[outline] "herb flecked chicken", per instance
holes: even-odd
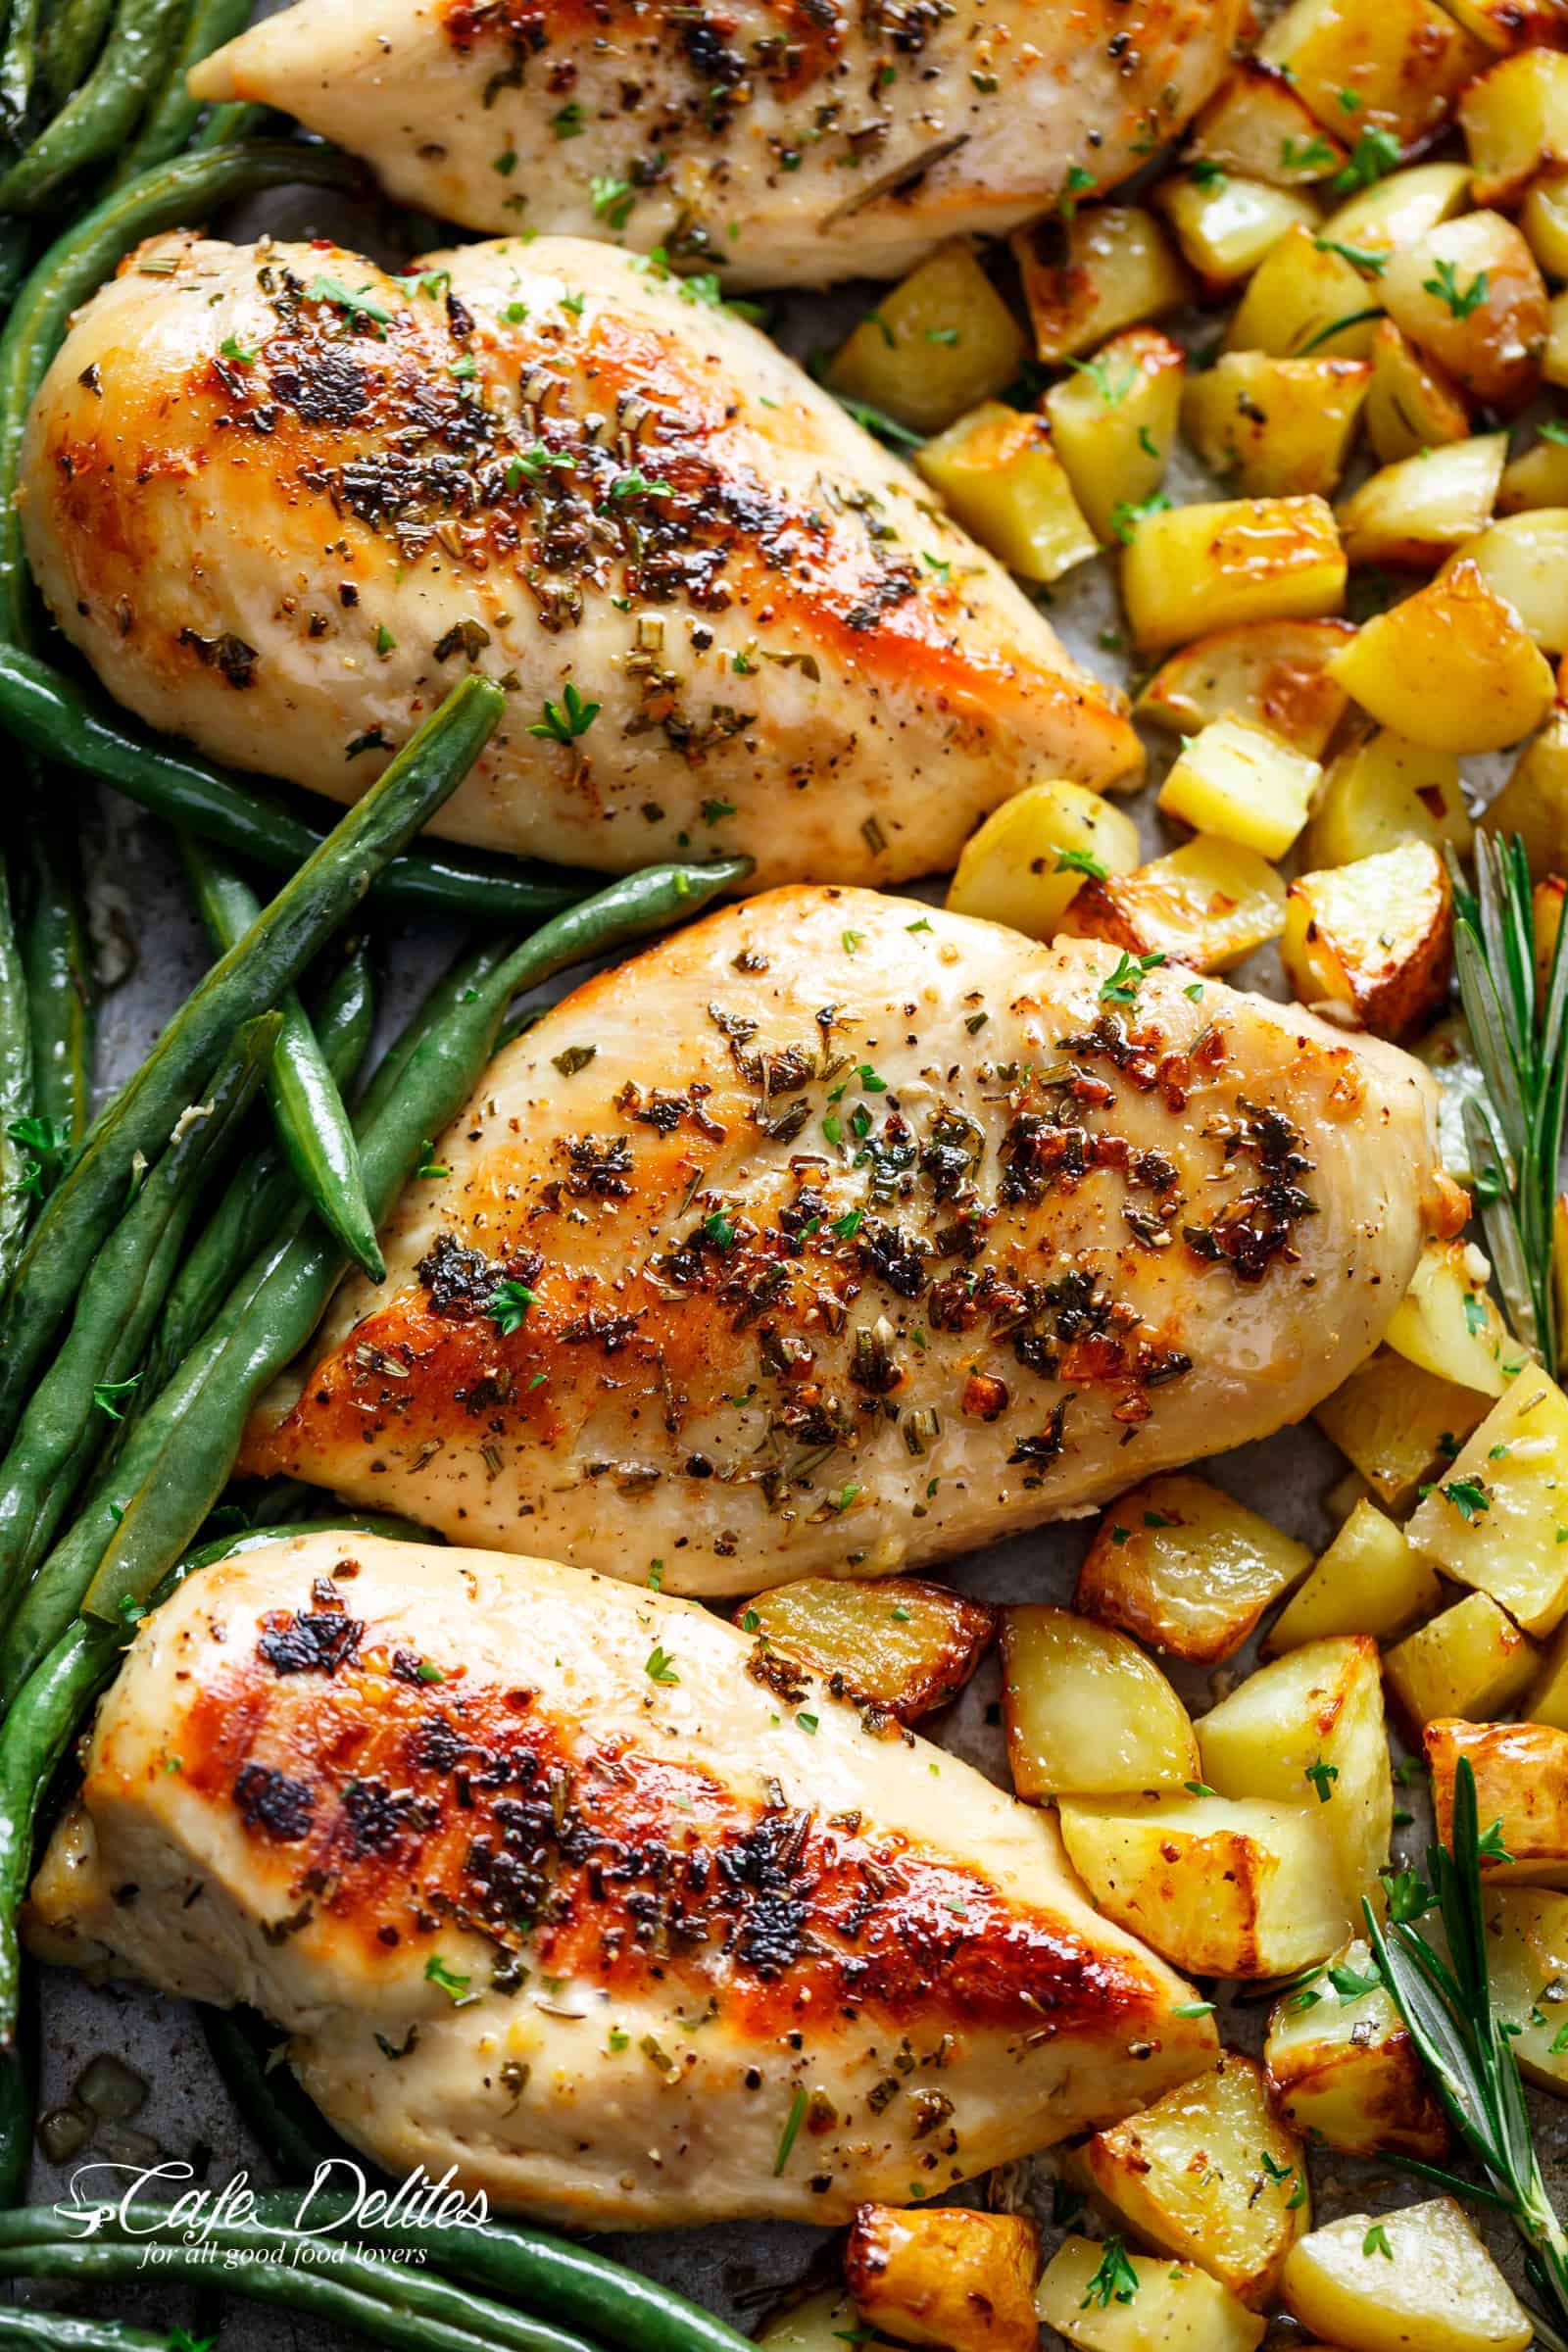
[[[572,995],[498,1058],[383,1232],[387,1285],[349,1283],[307,1375],[265,1400],[248,1437],[246,1467],[310,1480],[472,1542],[548,1554],[676,1591],[737,1593],[807,1574],[883,1574],[1089,1508],[1143,1477],[1298,1421],[1372,1350],[1404,1292],[1427,1232],[1463,1202],[1436,1170],[1429,1077],[1398,1051],[1175,967],[1155,968],[1095,941],[1042,948],[1001,928],[868,893],[801,888],[772,894],[701,923]]]
[[[706,848],[753,855],[761,880],[894,881],[951,865],[975,822],[1044,768],[1098,786],[1137,773],[1143,756],[1119,695],[1077,668],[1022,591],[945,515],[913,477],[760,334],[645,262],[575,239],[472,245],[399,280],[333,246],[233,246],[176,234],[147,244],[78,317],[34,404],[23,460],[23,521],[31,568],[56,619],[122,704],[218,757],[351,801],[467,666],[504,681],[511,714],[431,829],[463,841],[612,871]]]
[[[340,2130],[398,2176],[418,2162],[507,2204],[585,2225],[689,2223],[749,2214],[843,2223],[860,2198],[927,2195],[1153,2097],[1211,2063],[1216,2037],[1207,2010],[1159,1959],[1096,1914],[1064,1862],[1054,1821],[908,1733],[869,1736],[854,1705],[827,1692],[700,1607],[549,1563],[321,1532],[271,1544],[203,1572],[144,1624],[95,1725],[82,1787],[33,1884],[29,1933],[38,1951],[221,2004],[248,2000],[287,2031],[304,2085]]]
[[[930,0],[878,0],[854,11],[837,0],[753,0],[711,11],[648,0],[310,0],[249,30],[196,71],[190,87],[205,99],[248,98],[280,108],[370,162],[394,196],[472,228],[591,234],[706,258],[734,284],[822,284],[838,276],[898,274],[943,238],[968,230],[999,234],[1056,201],[1109,188],[1179,131],[1217,82],[1246,16],[1240,0],[1017,0],[1004,12]]]

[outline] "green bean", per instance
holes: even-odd
[[[286,125],[274,110],[263,105],[240,101],[214,106],[189,143],[194,151],[262,137],[278,135]]]
[[[155,1156],[222,1037],[276,999],[363,898],[374,873],[453,792],[497,724],[506,697],[493,682],[472,677],[465,680],[269,906],[249,935],[215,964],[169,1025],[148,1060],[95,1120],[82,1149],[33,1228],[0,1314],[0,1444],[10,1443],[26,1389],[98,1245],[113,1221],[136,1152]]]
[[[283,1029],[266,1080],[274,1128],[298,1188],[317,1215],[369,1280],[379,1284],[386,1272],[368,1202],[351,1123],[320,1045],[296,992],[290,988],[279,999]],[[260,903],[241,875],[211,846],[181,835],[181,857],[203,924],[219,952],[232,950],[252,929],[262,913]]]
[[[78,886],[74,845],[57,810],[60,800],[72,797],[66,779],[56,772],[34,796],[26,830],[31,874],[22,937],[31,1035],[34,1110],[62,1155],[79,1146],[90,1118],[94,1021],[91,956]],[[60,1167],[55,1153],[40,1168],[40,1181],[48,1192]]]
[[[25,2197],[32,2151],[32,2136],[36,2100],[39,2041],[36,1977],[31,1971],[20,1986],[18,2025],[12,2048],[0,2056],[0,2209],[21,2203]]]
[[[118,0],[117,15],[100,58],[87,80],[0,179],[0,212],[33,215],[47,209],[65,184],[77,172],[112,156],[132,131],[169,62],[181,23],[185,0]]]
[[[112,1416],[123,1407],[108,1376],[117,1349],[138,1359],[163,1298],[149,1281],[159,1260],[168,1265],[167,1237],[172,1224],[182,1232],[195,1208],[199,1188],[215,1154],[223,1149],[265,1074],[283,1023],[274,1011],[245,1025],[214,1077],[210,1101],[156,1162],[86,1272],[64,1344],[29,1396],[14,1442],[0,1465],[0,1625],[9,1618],[15,1586],[28,1556],[50,1539],[72,1496],[59,1478],[101,1407]]]
[[[165,79],[111,184],[118,186],[137,173],[162,163],[186,148],[204,111],[203,103],[191,97],[186,87],[186,75],[209,55],[234,37],[249,22],[252,0],[194,0]]]
[[[33,1111],[30,1023],[27,1010],[26,980],[13,913],[9,861],[0,856],[0,1293],[13,1280],[22,1257],[33,1203],[29,1136]]]
[[[243,2006],[222,2010],[203,2005],[196,2011],[214,2063],[240,2113],[283,2180],[311,2181],[319,2163],[345,2160],[363,2165],[363,2160],[333,2132],[301,2087],[291,2066],[272,2057],[281,2034],[255,2011]]]
[[[29,268],[33,241],[29,224],[0,217],[0,315],[8,311]]]
[[[38,59],[38,25],[41,0],[14,0],[0,52],[0,134],[13,139],[21,137],[30,102]]]
[[[323,147],[282,143],[217,149],[172,162],[107,196],[45,251],[11,307],[0,342],[0,637],[19,638],[26,625],[28,580],[21,549],[20,525],[13,508],[21,447],[30,404],[67,331],[70,317],[102,283],[136,243],[160,231],[201,220],[225,204],[277,185],[342,186],[349,172],[342,159]],[[48,742],[32,747],[49,757]]]
[[[122,2322],[53,2313],[35,2308],[0,2307],[0,2347],[17,2347],[19,2352],[170,2352],[172,2338],[166,2329],[155,2334]]]
[[[62,0],[45,31],[41,55],[41,70],[50,112],[55,114],[83,80],[99,55],[114,8],[114,0]]]
[[[5,643],[0,612],[0,719],[27,748],[89,772],[171,823],[269,869],[290,871],[318,850],[322,835],[264,787],[204,763],[167,738],[139,738],[126,732],[124,718],[100,695],[75,683],[18,645]],[[378,904],[512,926],[554,914],[599,885],[603,876],[502,859],[428,844],[393,861],[376,882]],[[4,591],[4,517],[0,514],[0,596]]]

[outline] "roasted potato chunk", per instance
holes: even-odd
[[[1499,414],[1511,414],[1526,405],[1539,386],[1549,324],[1546,291],[1537,262],[1520,230],[1498,213],[1484,210],[1442,222],[1419,239],[1392,251],[1378,287],[1393,320],[1471,397]]]
[[[1144,515],[1122,557],[1122,593],[1139,648],[1156,651],[1214,629],[1266,619],[1313,619],[1335,612],[1343,600],[1347,566],[1332,512],[1319,497],[1200,503]]]
[[[1299,225],[1286,232],[1251,276],[1225,336],[1226,352],[1261,352],[1279,358],[1331,357],[1359,360],[1369,354],[1373,323],[1384,306],[1359,272],[1325,236]]]
[[[1534,1679],[1525,1692],[1518,1710],[1526,1720],[1568,1732],[1568,1625],[1559,1628],[1546,1645]],[[1479,1711],[1454,1709],[1454,1713],[1475,1713]]]
[[[1454,441],[1386,466],[1363,482],[1336,511],[1348,559],[1353,563],[1387,564],[1418,567],[1436,564],[1484,531],[1492,516],[1506,455],[1507,435],[1491,434]]]
[[[1549,1635],[1568,1612],[1568,1398],[1545,1373],[1531,1365],[1511,1381],[1442,1479],[1433,1485],[1408,1523],[1409,1541],[1458,1582],[1491,1594],[1528,1634]]]
[[[1463,549],[1464,559],[1476,566],[1497,595],[1514,609],[1537,643],[1549,653],[1560,654],[1568,647],[1568,506],[1517,514],[1494,523]]]
[[[1202,2269],[1125,2253],[1118,2240],[1102,2244],[1091,2237],[1067,2236],[1047,2268],[1035,2299],[1039,2320],[1084,2352],[1254,2352],[1265,2331],[1265,2322]],[[1095,2282],[1107,2280],[1103,2295]]]
[[[995,1612],[985,1604],[924,1580],[904,1577],[868,1582],[808,1577],[755,1595],[735,1609],[732,1620],[770,1650],[797,1661],[825,1679],[836,1695],[846,1695],[908,1723],[954,1698],[971,1677],[995,1631]]]
[[[1104,1915],[1145,1939],[1187,1974],[1256,1978],[1288,1974],[1326,1957],[1348,1937],[1352,1923],[1320,1806],[1184,1795],[1130,1798],[1063,1798],[1057,1808],[1068,1856]]]
[[[1029,580],[1047,584],[1098,553],[1098,543],[1073,495],[1070,481],[1054,448],[1046,419],[989,401],[972,410],[915,453],[915,465],[966,530],[1009,568]]]
[[[1136,955],[1154,953],[1201,971],[1222,971],[1281,933],[1285,919],[1286,887],[1271,864],[1258,854],[1215,836],[1201,836],[1121,877],[1088,881],[1076,895],[1058,927],[1058,935],[1102,938]]]
[[[1298,1000],[1309,1005],[1323,1005],[1375,1034],[1398,1040],[1428,1020],[1446,997],[1451,962],[1452,933],[1451,886],[1443,859],[1428,841],[1412,841],[1348,864],[1304,874],[1289,885],[1282,960]]]
[[[1544,436],[1505,466],[1496,502],[1500,514],[1568,505],[1568,439],[1561,440]]]
[[[1518,213],[1519,225],[1545,276],[1559,281],[1568,276],[1568,175],[1550,170],[1535,179],[1526,192]]]
[[[809,2295],[770,2317],[755,2339],[765,2352],[838,2352],[847,2338],[862,2345],[858,2315],[847,2293],[833,2287]],[[864,2341],[876,2352],[887,2342],[865,2331]]]
[[[1472,194],[1478,206],[1512,208],[1520,202],[1528,184],[1539,172],[1568,166],[1568,57],[1539,46],[1516,53],[1479,74],[1464,91],[1457,110],[1473,170]]]
[[[1500,749],[1521,739],[1545,718],[1555,697],[1551,669],[1511,607],[1502,601],[1477,566],[1462,556],[1436,580],[1391,610],[1368,620],[1331,664],[1332,674],[1373,717],[1417,742],[1462,754]]]
[[[1444,2114],[1366,1941],[1358,1938],[1345,1945],[1318,1976],[1283,1996],[1272,2010],[1264,2050],[1268,2085],[1278,2110],[1297,2130],[1342,2152],[1359,2155],[1404,2153],[1430,2162],[1442,2158],[1449,2140]]]
[[[965,845],[947,897],[947,906],[964,914],[1003,923],[1042,941],[1052,938],[1073,898],[1088,877],[1126,873],[1137,867],[1142,850],[1134,819],[1090,789],[1065,778],[1030,785],[993,811]]]
[[[1158,1667],[1124,1633],[1070,1610],[1043,1603],[1004,1608],[1002,1618],[1003,1703],[1009,1764],[1015,1790],[1032,1802],[1066,1794],[1116,1795],[1181,1788],[1199,1778],[1199,1749],[1188,1712]]]
[[[845,2251],[845,2278],[861,2322],[905,2343],[943,2346],[950,2352],[1037,2352],[1038,2332],[1033,2294],[1040,2268],[1040,2242],[1033,2223],[1021,2215],[983,2213],[961,2208],[910,2212],[866,2202],[856,2213]]]
[[[881,410],[918,433],[934,434],[1015,379],[1027,355],[1027,337],[970,247],[957,241],[933,254],[898,285],[881,293],[875,309],[855,328],[832,360],[826,378],[836,391]]]
[[[1517,1886],[1487,1889],[1485,1900],[1486,1948],[1493,2005],[1499,2018],[1513,2030],[1510,2047],[1526,2079],[1562,2096],[1568,2093],[1568,1896],[1559,1891]]]
[[[1325,224],[1324,238],[1358,251],[1390,253],[1416,240],[1468,206],[1470,173],[1466,165],[1453,162],[1423,163],[1373,179],[1347,198]]]
[[[1388,1692],[1409,1732],[1418,1736],[1437,1719],[1452,1715],[1480,1718],[1510,1713],[1528,1689],[1539,1665],[1540,1650],[1489,1596],[1476,1592],[1437,1616],[1385,1654],[1384,1669]]]
[[[1380,463],[1387,465],[1420,456],[1426,451],[1463,440],[1470,434],[1469,413],[1464,401],[1440,368],[1386,318],[1375,325],[1371,345],[1371,375],[1364,412],[1368,439]]]
[[[1307,1643],[1256,1671],[1200,1721],[1198,1729],[1203,1780],[1224,1797],[1255,1797],[1318,1805],[1335,1854],[1348,1919],[1357,1918],[1362,1896],[1372,1891],[1388,1859],[1393,1810],[1392,1779],[1377,1646],[1369,1636],[1362,1634]]]
[[[1301,849],[1307,867],[1348,865],[1414,840],[1467,854],[1475,832],[1461,787],[1457,756],[1417,744],[1388,729],[1362,729],[1348,741],[1327,768]]]
[[[1512,1339],[1488,1291],[1492,1268],[1478,1248],[1461,1240],[1428,1240],[1410,1286],[1387,1331],[1388,1344],[1413,1363],[1464,1387],[1494,1397],[1500,1396],[1525,1363],[1523,1351]]]
[[[1210,368],[1190,378],[1183,395],[1182,427],[1202,462],[1248,497],[1271,497],[1332,492],[1341,478],[1372,376],[1368,361],[1322,357],[1283,359],[1259,352],[1233,351],[1222,355]]]
[[[1348,122],[1359,138],[1375,132],[1406,152],[1423,144],[1442,126],[1464,84],[1489,62],[1485,48],[1431,0],[1382,0],[1370,7],[1362,0],[1295,0],[1269,27],[1257,49],[1264,62],[1288,73],[1292,85],[1322,123],[1343,134]]]
[[[1413,1550],[1400,1528],[1364,1497],[1358,1498],[1328,1547],[1268,1631],[1263,1646],[1266,1653],[1278,1654],[1333,1637],[1365,1634],[1379,1641],[1394,1638],[1438,1606],[1443,1587],[1433,1569]]]
[[[1297,2243],[1286,2265],[1285,2293],[1289,2308],[1305,2326],[1353,2352],[1526,2352],[1534,2337],[1533,2326],[1455,2200],[1444,2197],[1377,2216],[1356,2213],[1317,2230]]]
[[[1568,1886],[1568,1734],[1536,1723],[1489,1724],[1445,1717],[1428,1724],[1422,1736],[1432,1778],[1432,1796],[1438,1837],[1446,1845],[1452,1840],[1454,1784],[1459,1757],[1467,1758],[1474,1774],[1478,1822],[1483,1835],[1497,1824],[1502,1855],[1482,1853],[1480,1868],[1487,1882],[1522,1881],[1542,1886]]]
[[[1237,717],[1217,719],[1189,740],[1161,785],[1157,803],[1162,811],[1205,832],[1237,842],[1269,858],[1283,858],[1302,829],[1322,775],[1317,762],[1291,748],[1268,730]]]
[[[1311,2226],[1302,2147],[1270,2111],[1263,2072],[1250,2057],[1228,2051],[1211,2073],[1196,2077],[1117,2126],[1095,2134],[1084,2151],[1083,2167],[1096,2191],[1140,2240],[1207,2271],[1249,2306],[1259,2308],[1275,2298],[1290,2246]]]
[[[1487,1397],[1421,1370],[1384,1346],[1313,1411],[1325,1435],[1347,1455],[1389,1510],[1401,1509],[1442,1455],[1450,1458],[1487,1410]]]
[[[1288,188],[1319,181],[1342,170],[1348,155],[1339,137],[1330,135],[1280,72],[1251,57],[1243,58],[1195,121],[1189,139],[1189,155],[1236,174]]]
[[[1075,1599],[1079,1610],[1130,1633],[1150,1646],[1201,1664],[1217,1663],[1235,1653],[1254,1628],[1266,1606],[1301,1578],[1310,1563],[1309,1550],[1209,1482],[1187,1473],[1154,1476],[1118,1498],[1103,1516],[1080,1569]]]
[[[1069,224],[1055,219],[1016,231],[1010,241],[1032,323],[1038,358],[1055,364],[1089,350],[1125,328],[1146,323],[1187,301],[1190,281],[1161,223],[1153,213],[1136,206],[1093,205],[1080,208]]]
[[[1506,783],[1486,808],[1480,820],[1484,829],[1503,836],[1518,834],[1524,843],[1532,876],[1538,881],[1568,869],[1568,710],[1559,705],[1552,710],[1544,728],[1521,752]]]
[[[1251,623],[1210,635],[1171,656],[1143,689],[1134,715],[1184,734],[1194,733],[1215,719],[1231,716],[1264,727],[1309,759],[1318,760],[1346,710],[1348,696],[1326,673],[1327,662],[1352,635],[1353,623],[1341,619]]]
[[[1183,348],[1155,328],[1137,327],[1115,337],[1089,361],[1075,363],[1073,374],[1051,388],[1043,402],[1056,449],[1080,506],[1102,545],[1116,543],[1118,512],[1142,507],[1159,490],[1175,440],[1186,363]]]
[[[1317,228],[1319,210],[1309,197],[1279,186],[1227,173],[1216,175],[1200,168],[1197,174],[1175,171],[1165,177],[1154,198],[1174,232],[1184,257],[1210,296],[1218,296],[1250,275],[1288,229],[1297,224]]]

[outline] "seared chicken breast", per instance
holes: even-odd
[[[881,1575],[1088,1508],[1148,1474],[1261,1436],[1301,1417],[1371,1350],[1406,1288],[1430,1221],[1444,1215],[1427,1073],[1398,1051],[1177,968],[1147,970],[1099,942],[1043,948],[1007,930],[867,893],[799,888],[720,913],[578,990],[501,1054],[383,1234],[387,1283],[349,1282],[306,1375],[265,1401],[248,1438],[246,1468],[294,1475],[412,1516],[458,1539],[551,1554],[671,1591],[738,1593],[808,1574]]]
[[[839,276],[897,274],[955,232],[1002,232],[1071,192],[1108,189],[1180,129],[1216,85],[1243,21],[1242,0],[1015,0],[1002,12],[937,0],[883,0],[853,10],[841,0],[751,0],[714,10],[637,0],[305,0],[249,30],[195,71],[189,86],[201,98],[257,100],[283,110],[369,161],[394,197],[471,227],[613,237],[632,249],[701,257],[734,284],[822,284]]]
[[[1064,1860],[1054,1821],[908,1733],[869,1737],[858,1711],[700,1607],[557,1565],[319,1531],[202,1571],[143,1625],[95,1723],[80,1794],[50,1846],[31,1892],[33,1949],[216,2003],[252,2002],[285,2030],[304,2084],[338,2128],[395,2175],[449,2167],[497,2203],[590,2226],[690,2223],[743,2215],[843,2223],[864,2196],[904,2203],[1127,2111],[1212,2062],[1215,2030],[1164,1963],[1095,1913]]]
[[[1102,785],[1139,770],[1142,754],[1120,697],[1078,669],[1021,590],[942,514],[918,483],[764,337],[631,257],[570,239],[473,245],[400,281],[330,246],[232,246],[174,235],[146,246],[79,315],[33,406],[23,463],[23,523],[34,575],[59,623],[122,704],[219,758],[352,801],[466,667],[490,672],[512,690],[512,714],[432,828],[460,841],[612,871],[707,846],[753,855],[760,879],[893,880],[950,866],[980,817],[1042,771]]]

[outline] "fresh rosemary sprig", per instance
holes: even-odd
[[[1483,832],[1477,840],[1477,891],[1471,891],[1451,858],[1455,905],[1454,951],[1460,994],[1486,1091],[1466,1098],[1463,1112],[1483,1226],[1509,1322],[1518,1338],[1554,1373],[1559,1360],[1552,1272],[1554,1203],[1568,1092],[1568,923],[1558,932],[1543,1003],[1538,1010],[1534,903],[1525,846],[1517,836],[1505,840]]]
[[[1510,2034],[1492,2004],[1488,1971],[1476,1787],[1470,1760],[1461,1756],[1455,1769],[1450,1848],[1429,1846],[1427,1864],[1433,1886],[1414,1891],[1405,1878],[1386,1930],[1369,1903],[1362,1906],[1382,1976],[1457,2133],[1486,2173],[1491,2187],[1478,2188],[1432,2167],[1418,2168],[1456,2192],[1505,2210],[1525,2242],[1528,2274],[1550,2318],[1532,2313],[1540,2341],[1551,2352],[1568,2352],[1568,2241],[1544,2182]],[[1416,1920],[1435,1912],[1443,1927],[1446,1956],[1417,1929]]]

